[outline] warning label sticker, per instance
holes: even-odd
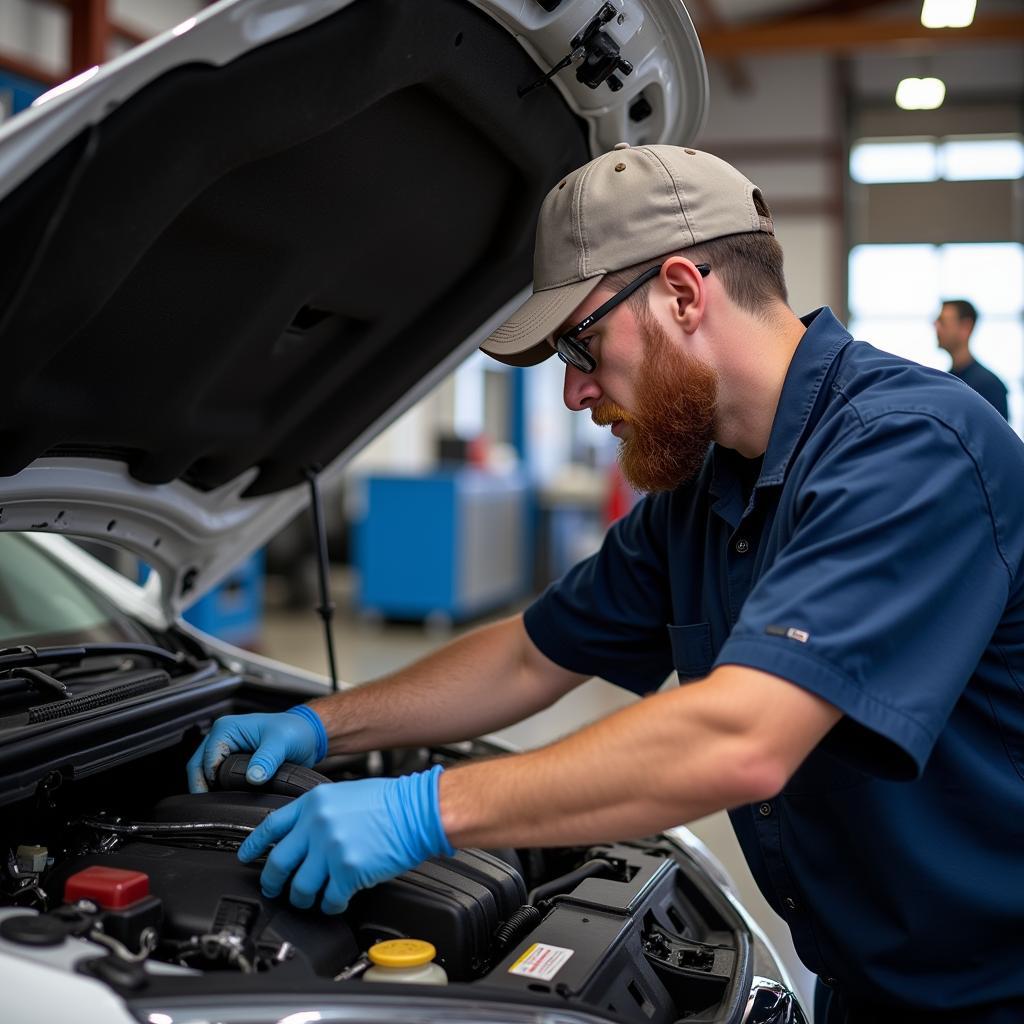
[[[509,969],[508,973],[524,976],[550,982],[573,954],[575,950],[535,942],[521,955]]]

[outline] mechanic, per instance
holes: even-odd
[[[1024,445],[986,401],[946,375],[855,342],[826,307],[798,320],[787,305],[780,250],[762,194],[729,164],[691,148],[618,146],[556,183],[540,209],[533,295],[482,347],[506,363],[532,365],[557,352],[565,363],[564,401],[620,437],[623,472],[648,496],[609,530],[601,550],[554,584],[522,614],[478,629],[392,676],[282,713],[219,718],[189,764],[190,787],[202,791],[229,751],[253,751],[249,779],[265,781],[284,759],[310,766],[326,755],[453,741],[503,728],[545,707],[594,674],[648,697],[541,750],[395,778],[322,785],[268,816],[238,851],[247,863],[270,851],[261,878],[264,892],[340,912],[353,892],[454,848],[580,844],[643,836],[727,808],[751,869],[770,904],[789,924],[800,957],[822,979],[831,1021],[1024,1021],[1024,523],[1021,512]],[[684,685],[654,693],[674,668]]]
[[[950,355],[952,362],[950,372],[962,380],[980,394],[996,408],[1004,418],[1008,418],[1007,388],[996,374],[975,359],[970,350],[970,338],[977,323],[977,311],[973,304],[965,299],[943,301],[939,315],[934,322],[938,346]]]

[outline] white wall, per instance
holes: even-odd
[[[739,64],[753,85],[747,91],[736,91],[715,61],[710,63],[711,105],[708,123],[696,145],[730,161],[761,188],[774,217],[777,235],[784,249],[786,274],[792,309],[801,314],[826,303],[842,314],[845,305],[839,168],[836,164],[841,147],[835,68],[829,57],[813,56],[749,59]]]
[[[206,6],[201,0],[108,0],[108,12],[111,19],[146,33],[155,34],[171,28],[193,15]]]
[[[435,436],[442,425],[451,421],[451,378],[411,408],[357,455],[349,465],[348,472],[350,476],[359,476],[381,471],[425,472],[434,466]]]
[[[70,21],[67,11],[55,4],[36,3],[31,0],[1,0],[0,5],[0,38],[4,52],[11,56],[26,60],[55,75],[61,75],[67,68],[69,48],[68,28]]]
[[[952,49],[910,60],[897,54],[885,53],[865,55],[859,58],[854,68],[853,83],[858,95],[889,100],[894,96],[898,81],[907,76],[938,76],[947,84],[947,94],[951,97],[987,96],[1024,91],[1024,64],[1021,45],[1008,44],[1004,47],[990,47],[980,50],[967,47]]]
[[[697,143],[700,148],[714,151],[715,142],[763,141],[770,142],[795,139],[830,139],[834,134],[831,62],[827,57],[815,55],[748,58],[739,62],[752,84],[750,91],[733,91],[718,62],[709,62],[710,94],[710,113],[705,129]]]
[[[785,270],[791,307],[799,316],[823,305],[828,305],[842,318],[846,303],[842,288],[843,270],[840,255],[840,226],[826,217],[779,217],[776,223],[776,232],[785,254]]]

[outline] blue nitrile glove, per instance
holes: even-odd
[[[221,717],[215,723],[188,763],[187,769],[190,792],[207,792],[209,783],[214,780],[218,767],[227,756],[236,752],[253,751],[246,774],[247,782],[258,785],[272,777],[283,762],[288,761],[310,768],[326,755],[328,743],[326,731],[318,715],[308,706],[300,705],[281,713],[261,713]]]
[[[261,888],[266,897],[279,896],[291,876],[290,902],[297,907],[309,908],[326,884],[320,909],[329,914],[343,912],[353,893],[407,871],[432,856],[454,853],[441,824],[438,790],[441,765],[430,770],[394,778],[323,784],[268,815],[243,843],[238,852],[239,859],[247,863],[259,857],[274,843],[261,876]]]

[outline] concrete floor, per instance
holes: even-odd
[[[332,595],[337,607],[333,631],[339,679],[360,683],[394,670],[422,656],[466,630],[481,624],[484,620],[448,630],[362,620],[353,608],[351,579],[346,572],[332,571]],[[794,951],[787,926],[765,902],[751,876],[725,813],[719,813],[687,824],[720,859],[735,882],[743,902],[780,953],[809,1014],[812,1003],[814,977],[803,968]],[[496,735],[522,748],[535,747],[557,739],[638,699],[633,694],[596,678],[571,693],[550,708]],[[322,622],[312,610],[290,611],[279,606],[273,577],[268,580],[267,606],[261,640],[261,654],[325,675],[327,671]],[[517,609],[505,609],[502,617]]]

